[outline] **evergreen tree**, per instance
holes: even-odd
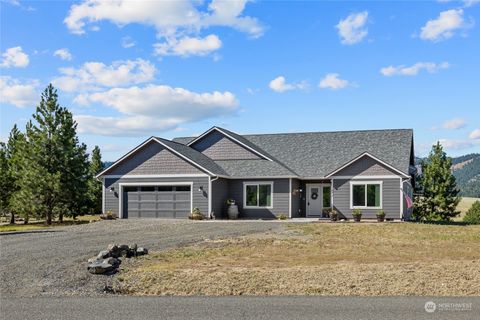
[[[62,220],[64,215],[76,215],[84,206],[83,198],[87,192],[88,166],[88,158],[85,145],[79,143],[76,134],[76,124],[70,112],[65,108],[59,106],[57,93],[51,84],[45,89],[33,118],[35,122],[30,121],[27,125],[26,132],[26,141],[20,150],[21,160],[18,182],[18,191],[13,195],[14,207],[28,218],[31,213],[46,219],[46,224],[51,224],[53,218],[57,216]]]
[[[89,169],[90,177],[88,187],[89,191],[88,191],[90,203],[90,214],[98,214],[102,213],[102,182],[97,180],[95,176],[103,170],[103,164],[101,158],[101,152],[99,147],[96,145],[92,152],[92,156]]]
[[[431,148],[432,150],[428,158],[422,161],[422,174],[417,181],[420,187],[420,193],[415,199],[414,215],[417,220],[433,220],[448,221],[460,213],[455,210],[460,200],[458,196],[459,191],[456,186],[455,178],[452,174],[451,170],[452,162],[451,158],[447,157],[439,142]]]
[[[8,173],[8,162],[6,154],[6,145],[2,142],[0,142],[0,213],[3,215],[9,213],[8,206],[9,200],[9,196],[11,184]]]

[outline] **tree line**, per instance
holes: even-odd
[[[50,84],[41,95],[41,99],[31,120],[27,124],[24,132],[20,131],[16,124],[12,129],[6,143],[0,143],[0,213],[10,215],[10,222],[14,224],[16,215],[22,217],[26,224],[31,217],[45,220],[47,224],[51,224],[53,219],[57,218],[62,222],[64,217],[74,217],[84,214],[94,214],[101,213],[102,207],[102,183],[94,178],[103,168],[99,146],[94,147],[90,160],[87,151],[87,147],[84,143],[80,143],[77,134],[77,125],[69,109],[59,106],[57,90]]]

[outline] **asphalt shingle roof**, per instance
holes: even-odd
[[[242,176],[246,173],[255,172],[255,176],[275,176],[277,171],[291,174],[292,172],[301,177],[323,177],[362,154],[366,152],[385,162],[406,174],[409,172],[410,156],[414,132],[410,129],[393,129],[389,130],[377,130],[355,131],[321,132],[270,134],[242,135],[231,133],[242,138],[242,144],[246,140],[256,148],[259,152],[263,152],[280,164],[275,169],[273,164],[266,165],[253,162],[243,163],[238,160],[214,161],[227,173],[232,176]],[[194,138],[190,137],[174,138],[178,144],[186,144]],[[230,135],[230,131],[220,128]],[[236,168],[237,165],[244,168]]]

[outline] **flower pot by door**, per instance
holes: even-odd
[[[230,205],[229,205],[227,210],[228,218],[231,219],[238,219],[239,212],[238,207],[236,204],[232,204]]]

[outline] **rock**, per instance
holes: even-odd
[[[99,257],[93,257],[89,259],[88,258],[87,262],[90,263],[98,262],[102,260],[102,259],[97,258]]]
[[[137,255],[139,256],[148,254],[148,250],[147,248],[139,247],[138,249],[137,247],[136,254]]]
[[[107,250],[110,251],[116,251],[120,248],[115,244],[110,244],[107,246]]]
[[[103,250],[102,252],[101,250],[97,256],[99,259],[105,259],[109,257],[110,257],[110,252],[107,250]]]
[[[109,257],[109,258],[103,260],[102,263],[106,264],[110,264],[111,265],[115,268],[116,268],[121,264],[121,260],[118,259],[113,257]]]
[[[93,274],[103,274],[114,270],[114,268],[111,264],[107,263],[99,262],[93,262],[95,263],[90,263],[87,268],[88,271]]]

